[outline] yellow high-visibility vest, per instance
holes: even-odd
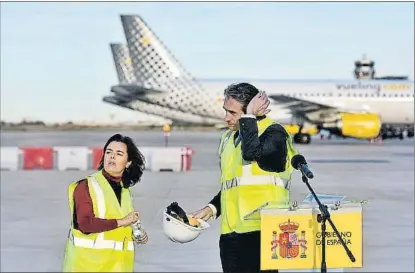
[[[132,227],[119,227],[109,231],[98,233],[85,234],[74,228],[72,219],[71,226],[66,244],[64,261],[63,266],[63,272],[133,272],[134,264],[134,244],[132,238]],[[93,204],[93,210],[96,217],[106,219],[122,219],[134,210],[130,189],[122,187],[121,196],[121,207],[111,186],[102,173],[102,170],[92,174],[87,177],[88,183],[89,191]],[[74,201],[73,194],[78,182],[74,182],[69,185],[69,205],[72,218],[74,210]]]
[[[221,171],[221,233],[225,234],[233,232],[239,233],[243,233],[260,230],[260,219],[252,220],[254,219],[245,220],[244,217],[259,207],[268,202],[276,202],[282,205],[289,203],[289,189],[293,168],[291,165],[291,158],[297,153],[292,144],[291,136],[287,133],[287,158],[285,171],[280,173],[264,171],[258,166],[257,162],[247,162],[242,159],[241,143],[235,148],[234,141],[234,131],[228,130],[222,134],[219,150]],[[276,123],[271,119],[267,117],[257,122],[259,136],[271,125]]]
[[[169,132],[170,132],[170,125],[168,124],[164,124],[163,127],[163,132],[166,132],[164,133]]]

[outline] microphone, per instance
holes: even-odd
[[[291,165],[296,169],[301,171],[303,175],[310,179],[311,179],[315,176],[314,175],[309,168],[305,159],[303,155],[298,154],[294,156],[291,161]]]

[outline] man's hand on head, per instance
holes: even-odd
[[[270,102],[267,96],[264,91],[260,91],[250,102],[247,107],[247,109],[246,113],[249,115],[262,116],[267,114],[271,111],[268,107],[270,103]]]

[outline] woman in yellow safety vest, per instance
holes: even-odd
[[[138,239],[133,236],[132,224],[137,222],[139,214],[134,208],[130,188],[140,181],[143,173],[145,159],[131,138],[116,133],[107,142],[104,147],[104,152],[97,172],[89,175],[83,179],[69,184],[69,205],[71,216],[71,225],[65,248],[63,268],[63,272],[133,272],[134,264],[134,244],[146,244],[148,239],[146,232],[142,229],[142,236]]]

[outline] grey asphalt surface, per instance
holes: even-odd
[[[333,139],[329,141],[313,140],[311,145],[297,145],[297,149],[305,156],[316,177],[311,182],[316,193],[345,194],[348,198],[369,201],[364,208],[364,268],[346,270],[357,272],[414,272],[414,140],[387,140],[383,145],[371,145],[365,141]],[[136,208],[141,212],[143,225],[148,230],[149,238],[148,244],[137,249],[135,272],[164,272],[168,271],[183,272],[220,272],[221,268],[218,249],[219,221],[210,222],[211,228],[190,244],[180,245],[172,243],[163,234],[161,224],[161,210],[175,200],[189,213],[202,207],[219,191],[219,172],[216,151],[219,139],[219,132],[173,132],[169,142],[170,146],[190,146],[196,151],[192,159],[192,170],[186,173],[154,172],[145,171],[142,182],[133,188]],[[36,170],[32,171],[1,171],[1,271],[16,272],[61,271],[63,253],[70,220],[67,197],[67,184],[83,177],[93,171],[54,171]],[[102,146],[114,132],[1,132],[1,146]],[[163,145],[164,139],[161,132],[127,132],[123,133],[134,138],[138,146],[148,146]],[[297,171],[293,176],[292,197],[300,201],[309,193],[306,185],[301,182],[300,175]]]

